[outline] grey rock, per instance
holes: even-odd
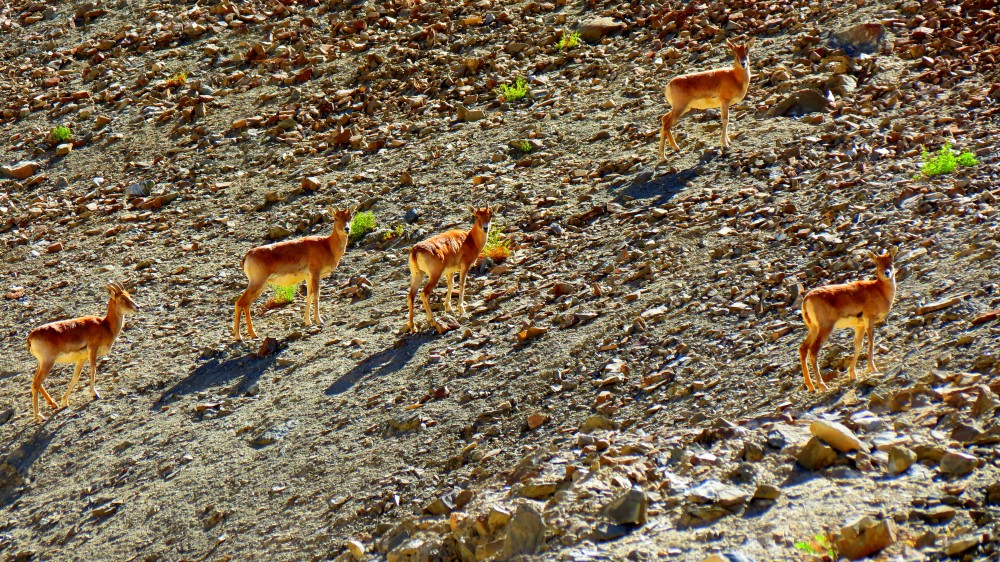
[[[544,542],[545,534],[545,525],[540,513],[533,507],[523,503],[518,505],[507,526],[507,533],[502,550],[502,559],[508,559],[519,554],[534,554],[539,550]]]
[[[644,525],[647,521],[647,512],[649,501],[647,494],[638,486],[633,486],[630,490],[615,499],[604,509],[604,513],[610,520],[619,525]]]
[[[825,444],[818,438],[814,436],[807,443],[798,454],[797,458],[797,462],[804,468],[812,471],[821,470],[833,464],[837,458],[837,454],[834,449]]]
[[[404,216],[404,220],[407,224],[411,224],[419,220],[420,216],[420,211],[414,208],[410,208],[412,209],[407,210]]]
[[[948,475],[957,476],[965,476],[974,470],[978,463],[978,459],[973,455],[957,451],[947,451],[941,458],[939,465],[941,472]]]
[[[888,470],[891,475],[898,475],[908,470],[917,459],[917,456],[915,452],[901,445],[893,445],[888,452]]]

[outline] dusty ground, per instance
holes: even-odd
[[[92,8],[11,2],[0,13],[0,131],[4,165],[32,159],[40,168],[24,179],[0,178],[2,269],[0,373],[0,453],[0,555],[9,560],[103,560],[350,559],[348,540],[372,559],[484,559],[510,556],[536,530],[545,536],[536,559],[701,559],[712,553],[735,552],[759,561],[809,558],[795,543],[832,532],[864,513],[892,519],[899,530],[882,559],[997,558],[999,323],[981,315],[1000,307],[998,283],[998,17],[985,2],[898,3],[664,4],[493,2],[472,3],[105,3]],[[258,358],[256,343],[231,342],[232,303],[246,284],[239,257],[274,237],[329,232],[326,207],[358,205],[374,213],[381,229],[351,247],[323,290],[321,329],[301,326],[302,301],[265,313],[263,297],[255,308],[257,334],[278,339],[278,352]],[[831,338],[820,363],[836,375],[827,394],[806,393],[797,361],[802,290],[873,275],[864,250],[899,246],[899,293],[888,323],[877,330],[877,374],[846,381],[849,332]],[[515,250],[507,261],[477,268],[468,288],[469,312],[453,332],[404,335],[407,248],[429,234],[470,224],[467,207],[502,203],[499,221]],[[31,328],[58,319],[101,312],[107,280],[131,280],[140,307],[98,369],[99,402],[78,388],[69,407],[39,426],[32,421],[29,388],[35,363],[23,344]],[[732,114],[733,147],[720,154],[717,111],[689,115],[678,127],[682,152],[655,167],[662,84],[681,72],[730,64],[722,33],[756,35],[751,92]],[[862,440],[865,451],[837,455],[832,467],[809,471],[796,461],[815,419],[842,422]],[[935,151],[946,140],[977,155],[980,164],[937,179],[916,178],[922,146]],[[626,24],[599,42],[560,50],[560,34],[599,14]],[[833,106],[801,117],[773,116],[772,107],[804,87],[831,94]],[[649,522],[615,524],[603,508],[633,486],[641,487]],[[882,44],[864,56],[830,35],[865,21],[885,24]],[[493,88],[527,76],[531,93],[525,100],[500,104]],[[912,449],[919,461],[900,475],[888,474],[891,447]],[[60,157],[48,133],[63,123],[72,129],[74,150]],[[505,522],[516,510],[541,515],[540,530]],[[45,383],[61,396],[71,372],[63,365]],[[149,197],[127,196],[127,187],[144,179],[156,182]],[[459,106],[484,112],[482,120],[459,120]],[[547,331],[523,342],[517,335],[531,326]],[[529,153],[510,145],[514,140],[536,141]],[[319,190],[302,189],[305,176],[319,179]],[[401,224],[403,239],[382,238]],[[370,283],[370,297],[351,297]]]

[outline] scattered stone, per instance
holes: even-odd
[[[949,542],[944,549],[945,554],[949,556],[955,556],[963,553],[979,545],[981,541],[981,536],[969,534],[957,538]]]
[[[321,186],[321,182],[318,178],[311,176],[307,176],[302,179],[302,188],[308,191],[314,191],[319,190]]]
[[[769,115],[773,117],[781,116],[794,117],[798,117],[812,113],[819,112],[824,112],[828,110],[830,105],[829,99],[817,90],[807,89],[803,89],[789,95],[769,110]]]
[[[852,560],[860,559],[887,547],[895,542],[897,529],[895,522],[890,518],[877,518],[866,515],[842,528],[834,537],[834,545],[838,554]]]
[[[840,452],[844,453],[857,450],[863,450],[863,444],[853,433],[850,429],[840,423],[821,420],[817,420],[810,424],[810,432],[824,441]]]
[[[888,470],[891,475],[898,475],[907,471],[917,460],[917,454],[913,451],[901,445],[893,445],[888,452]]]
[[[754,562],[754,560],[740,553],[724,553],[722,554],[715,554],[703,560],[702,562]]]
[[[56,156],[64,156],[68,154],[72,151],[73,147],[73,143],[65,143],[57,145],[55,152]]]
[[[780,497],[781,493],[781,489],[775,486],[767,484],[762,484],[757,487],[755,491],[752,499],[757,500],[773,501]]]
[[[425,540],[418,538],[411,538],[388,552],[387,557],[387,562],[421,562],[429,559],[430,553],[430,548]]]
[[[826,445],[818,438],[814,436],[807,443],[798,454],[797,461],[804,468],[812,471],[821,470],[833,464],[837,459],[837,454],[834,449]]]
[[[295,420],[288,420],[266,430],[255,438],[251,443],[258,446],[264,446],[272,444],[285,438],[298,424]]]
[[[417,222],[420,217],[420,211],[414,208],[409,208],[406,212],[404,216],[404,220],[407,224],[411,224]]]
[[[40,168],[40,164],[33,161],[24,161],[8,166],[0,166],[0,171],[5,177],[16,180],[24,180],[35,174]]]
[[[548,414],[538,413],[534,413],[527,416],[526,423],[529,430],[533,430],[536,429],[548,420],[549,418]]]
[[[947,451],[941,458],[939,464],[939,468],[943,474],[960,477],[964,476],[972,472],[978,464],[978,458],[967,453],[956,451]]]
[[[833,46],[843,48],[851,57],[860,52],[867,53],[872,53],[876,51],[884,36],[885,31],[884,24],[877,22],[870,23],[859,23],[845,30],[838,31],[833,33]]]
[[[619,525],[642,525],[646,523],[647,519],[647,512],[649,500],[647,495],[639,486],[633,486],[629,491],[613,500],[604,510],[604,514],[613,522]]]
[[[596,17],[585,21],[580,25],[579,30],[580,38],[589,43],[594,44],[598,43],[604,37],[611,34],[625,30],[627,26],[623,23],[615,20],[609,17]]]
[[[545,525],[540,513],[533,506],[521,503],[517,507],[510,519],[502,550],[502,559],[508,559],[517,555],[529,555],[538,552],[544,542],[545,536]]]
[[[345,545],[348,550],[356,561],[360,562],[365,559],[366,549],[364,544],[354,539],[346,541]]]
[[[615,428],[615,424],[603,415],[595,414],[588,417],[581,425],[579,430],[583,433],[590,433],[597,430],[612,430]]]
[[[458,119],[464,122],[474,122],[485,118],[485,111],[478,109],[470,110],[461,105],[458,105],[456,110]]]

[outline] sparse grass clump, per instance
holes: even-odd
[[[181,86],[185,84],[187,79],[187,72],[182,71],[175,74],[169,79],[166,82],[166,86],[171,88]]]
[[[573,32],[568,34],[564,32],[559,42],[558,46],[560,50],[564,50],[576,47],[579,45],[580,38],[580,34],[577,30]]]
[[[376,223],[374,215],[371,211],[354,214],[350,226],[349,241],[353,244],[375,229]]]
[[[815,556],[827,555],[832,559],[836,559],[836,552],[828,537],[822,533],[817,533],[812,540],[795,542],[794,547],[800,551]]]
[[[51,132],[51,137],[55,140],[59,142],[63,142],[67,141],[72,137],[72,133],[70,128],[65,126],[56,126]]]
[[[516,101],[524,98],[528,92],[528,85],[526,81],[523,77],[516,77],[514,84],[501,84],[495,91],[502,99],[502,101],[509,102]]]
[[[383,241],[388,241],[393,239],[400,238],[405,234],[405,229],[403,225],[399,224],[392,230],[386,231],[383,236]]]
[[[294,301],[297,290],[297,285],[285,286],[272,285],[273,293],[272,299],[275,305],[284,305],[292,303]]]
[[[498,263],[506,259],[511,255],[510,240],[503,235],[503,226],[495,222],[491,227],[488,235],[486,244],[479,258],[488,257]]]
[[[921,152],[921,157],[924,162],[920,173],[927,177],[932,177],[952,173],[958,166],[969,167],[978,164],[978,161],[971,152],[965,151],[959,154],[951,149],[951,143],[947,143],[937,152],[932,155],[925,149]]]
[[[518,150],[527,154],[533,152],[533,146],[530,141],[524,140],[520,141],[514,141],[514,145]]]

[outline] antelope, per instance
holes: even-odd
[[[807,360],[811,361],[812,369],[815,373],[821,390],[827,390],[818,366],[817,358],[819,350],[835,328],[855,328],[854,355],[848,371],[850,380],[855,380],[855,369],[860,353],[865,332],[868,336],[868,352],[867,357],[869,372],[878,372],[873,359],[875,324],[884,320],[892,307],[896,291],[895,271],[893,261],[898,249],[894,248],[879,255],[868,250],[868,255],[876,265],[876,279],[855,281],[850,283],[824,286],[809,291],[803,298],[802,313],[808,333],[798,350],[806,386],[811,393],[815,391],[808,369]]]
[[[671,111],[661,117],[661,125],[659,145],[659,157],[661,163],[665,161],[664,152],[664,144],[667,139],[675,152],[680,150],[672,134],[672,127],[691,109],[721,108],[722,126],[722,148],[729,147],[728,127],[730,106],[743,100],[747,92],[751,78],[749,67],[749,51],[756,41],[752,37],[749,42],[738,46],[727,39],[727,45],[734,55],[733,68],[704,71],[678,76],[672,79],[664,89],[665,98],[671,107]]]
[[[42,395],[53,409],[60,408],[41,384],[55,363],[76,363],[75,370],[68,389],[61,399],[62,408],[68,407],[70,395],[77,384],[85,362],[89,359],[90,367],[90,393],[93,399],[99,399],[100,395],[95,388],[97,359],[108,354],[123,326],[125,314],[136,314],[139,309],[123,285],[116,282],[104,286],[110,297],[105,317],[88,316],[45,324],[32,331],[27,338],[28,349],[37,360],[38,366],[31,388],[34,419],[40,423],[46,419],[39,414],[38,393]]]
[[[460,314],[465,315],[464,300],[467,273],[478,258],[486,243],[494,210],[489,207],[477,208],[469,208],[474,217],[474,224],[467,232],[457,229],[448,231],[420,242],[411,249],[408,260],[411,278],[408,300],[408,319],[407,330],[412,333],[416,332],[414,324],[414,304],[416,293],[425,275],[429,278],[421,293],[421,299],[430,324],[442,335],[446,329],[434,320],[428,298],[443,274],[447,283],[447,293],[445,301],[445,310],[451,313],[451,298],[453,290],[453,277],[455,272],[459,272],[459,294],[458,305]]]
[[[310,306],[317,324],[323,324],[319,311],[320,279],[327,277],[336,269],[346,250],[353,209],[340,210],[332,208],[328,209],[334,220],[333,232],[328,236],[309,236],[253,248],[246,253],[241,262],[243,270],[249,281],[248,286],[236,302],[233,332],[237,341],[242,341],[240,330],[241,311],[245,313],[248,335],[256,340],[251,317],[251,305],[268,284],[282,286],[294,285],[307,280],[307,293],[304,320],[305,325],[310,326]]]

